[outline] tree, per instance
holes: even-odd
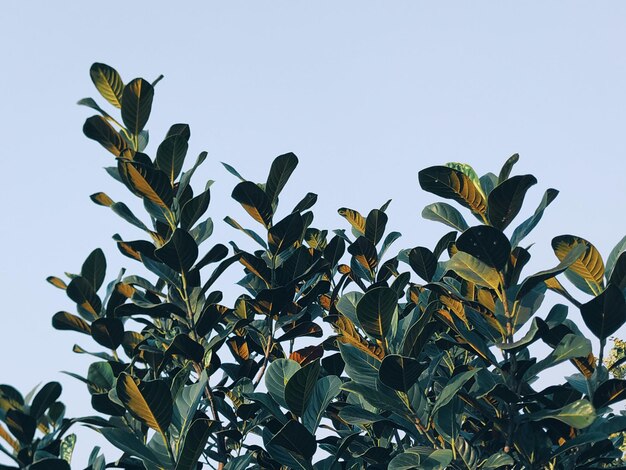
[[[113,117],[90,98],[79,101],[98,113],[87,119],[82,131],[115,156],[108,173],[142,201],[146,212],[140,219],[126,205],[98,192],[90,198],[146,234],[142,240],[113,239],[121,253],[150,274],[142,276],[123,271],[106,283],[106,257],[100,248],[91,252],[77,274],[47,279],[75,304],[76,314],[62,311],[52,317],[53,328],[83,333],[101,347],[86,373],[71,375],[86,384],[96,416],[65,418],[59,383],[47,383],[32,398],[7,385],[0,386],[0,448],[14,463],[0,468],[68,469],[76,439],[69,431],[77,423],[97,431],[123,453],[117,461],[107,463],[97,446],[91,454],[88,468],[167,469],[221,468],[380,469],[543,469],[601,468],[620,465],[626,418],[611,408],[625,397],[626,380],[611,376],[603,361],[606,342],[626,321],[626,238],[604,259],[590,242],[574,235],[559,235],[551,241],[557,260],[542,272],[521,275],[532,254],[521,245],[559,192],[548,188],[534,214],[510,230],[530,187],[538,182],[533,175],[510,175],[519,156],[510,157],[499,172],[479,177],[469,164],[454,163],[422,169],[417,178],[422,189],[458,204],[478,220],[472,227],[456,207],[439,201],[425,207],[422,216],[453,228],[431,249],[421,246],[391,251],[400,234],[387,229],[386,204],[363,215],[350,207],[339,209],[349,228],[330,231],[312,227],[316,195],[308,192],[295,205],[279,198],[299,160],[293,153],[281,155],[272,162],[266,182],[249,182],[227,164],[226,169],[240,179],[231,194],[247,213],[254,230],[228,216],[224,221],[247,236],[249,248],[210,242],[213,222],[205,216],[210,200],[210,184],[192,186],[193,174],[207,156],[203,151],[192,166],[185,165],[191,129],[185,124],[173,124],[151,158],[148,154],[148,122],[156,83],[137,78],[125,84],[115,69],[96,62],[89,71],[97,90],[122,118]],[[568,315],[568,305],[556,304],[546,312],[541,306],[547,289],[559,293],[576,309],[601,346],[597,351]],[[241,285],[247,293],[228,303],[219,289],[223,271],[243,267]],[[568,360],[579,372],[541,390],[532,385],[539,374]],[[562,275],[588,298],[580,302],[556,277]],[[534,357],[528,346],[540,342],[550,350],[543,358]]]

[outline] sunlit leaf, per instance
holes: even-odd
[[[563,261],[567,256],[577,245],[581,245],[585,246],[585,252],[572,263],[565,272],[566,277],[576,286],[585,292],[592,295],[598,295],[604,289],[604,264],[601,256],[597,249],[588,241],[579,237],[568,235],[563,235],[552,239],[552,245],[553,249],[559,260]]]
[[[112,105],[117,108],[121,108],[123,89],[124,91],[124,85],[119,74],[114,68],[102,63],[93,63],[90,69],[90,76],[99,93]]]
[[[245,181],[238,184],[234,189],[232,193],[232,198],[239,202],[252,218],[263,225],[268,228],[271,224],[273,213],[270,200],[264,191],[255,184],[249,181]]]
[[[173,405],[169,387],[164,380],[140,381],[123,372],[118,376],[116,388],[117,395],[129,412],[136,418],[149,427],[160,433],[161,435],[165,435],[172,418],[172,413]]]
[[[420,171],[418,176],[420,186],[426,191],[430,192],[444,198],[453,199],[476,214],[484,214],[487,208],[486,202],[480,190],[468,176],[462,172],[445,166],[433,166]]]
[[[121,114],[125,126],[132,134],[137,135],[144,129],[150,115],[154,93],[154,89],[150,83],[141,78],[137,78],[128,83],[124,88],[121,103]]]

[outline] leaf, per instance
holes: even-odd
[[[118,397],[130,413],[137,419],[149,427],[155,430],[164,436],[172,419],[172,411],[173,407],[171,393],[166,381],[160,380],[155,380],[142,382],[123,372],[118,376],[116,388]]]
[[[335,267],[342,257],[345,252],[345,243],[344,239],[338,236],[334,236],[327,245],[324,249],[323,254],[324,258],[328,261],[331,267]]]
[[[48,282],[59,289],[63,290],[67,290],[67,286],[65,282],[61,279],[55,276],[48,276],[46,279],[47,283]]]
[[[91,335],[97,343],[107,348],[115,349],[123,342],[124,328],[123,322],[116,318],[100,318],[91,323]]]
[[[459,171],[467,176],[473,182],[476,187],[482,194],[486,198],[485,193],[482,189],[479,176],[478,175],[471,165],[465,163],[455,162],[447,162],[445,166]]]
[[[437,268],[437,260],[432,252],[428,248],[422,247],[417,247],[410,250],[408,256],[410,265],[414,272],[423,279],[428,282],[432,281]]]
[[[289,215],[271,227],[268,231],[268,245],[271,253],[274,256],[292,247],[296,242],[300,241],[304,230],[303,219],[300,213],[294,212]]]
[[[177,228],[172,235],[168,242],[160,248],[155,251],[155,255],[169,267],[178,272],[188,272],[195,262],[198,256],[198,247],[194,239],[187,231]]]
[[[587,399],[582,399],[571,403],[557,410],[547,410],[527,415],[533,421],[538,421],[549,418],[556,419],[576,429],[584,429],[593,423],[596,418],[596,413],[592,404]]]
[[[406,449],[405,451],[396,455],[389,463],[387,469],[390,470],[412,470],[420,468],[420,455],[418,452],[414,452],[410,449]]]
[[[356,261],[368,274],[371,279],[373,279],[376,267],[378,266],[378,258],[375,247],[372,242],[363,236],[359,236],[348,248],[348,252],[353,256]]]
[[[194,225],[207,210],[211,199],[209,187],[206,187],[205,191],[199,195],[193,198],[186,203],[184,205],[181,212],[180,223],[181,229],[190,230]]]
[[[514,165],[518,162],[519,158],[519,154],[516,153],[511,156],[504,164],[499,174],[498,179],[498,185],[508,179],[512,169]]]
[[[175,399],[172,420],[172,424],[177,430],[180,437],[185,435],[195,416],[205,391],[208,378],[207,372],[203,371],[198,381],[194,384],[182,387],[179,391]]]
[[[477,368],[464,372],[460,373],[451,378],[439,394],[431,411],[431,416],[434,416],[437,411],[442,407],[448,404],[465,384],[468,381],[481,369]]]
[[[265,376],[265,384],[270,395],[275,399],[277,403],[285,408],[288,408],[285,398],[285,388],[289,380],[301,367],[297,362],[287,359],[277,359],[271,363],[267,369]]]
[[[613,272],[615,264],[618,258],[626,249],[626,236],[624,236],[615,246],[611,251],[607,259],[606,264],[606,268],[605,270],[608,277],[612,277]]]
[[[274,436],[268,444],[280,446],[303,457],[309,461],[315,453],[317,448],[317,444],[314,436],[310,434],[304,426],[298,422],[293,420],[289,420]]]
[[[137,136],[144,128],[150,115],[154,93],[154,89],[151,84],[141,78],[138,78],[133,80],[124,87],[121,104],[121,111],[122,119],[128,131]]]
[[[45,414],[46,410],[60,397],[62,390],[61,385],[57,382],[53,381],[44,385],[35,396],[30,407],[30,414],[35,420],[39,420],[39,418]]]
[[[179,455],[176,470],[196,470],[198,462],[203,452],[209,437],[217,426],[217,422],[207,419],[196,419],[191,425],[188,431],[184,436],[184,443],[181,451]]]
[[[39,460],[28,466],[28,470],[71,470],[69,463],[65,460],[57,458],[44,458]]]
[[[165,353],[166,356],[177,355],[193,361],[197,363],[201,363],[204,357],[205,351],[202,345],[190,338],[187,334],[181,333],[174,338],[167,349]]]
[[[347,220],[359,236],[365,236],[366,219],[357,211],[346,207],[338,209],[338,213]]]
[[[83,264],[81,270],[81,276],[87,280],[92,286],[94,291],[97,291],[101,286],[104,280],[106,272],[106,260],[104,254],[100,248],[97,248],[89,255]]]
[[[440,222],[459,231],[465,231],[469,226],[459,211],[451,205],[441,202],[428,204],[421,212],[422,217],[429,220]]]
[[[600,384],[593,394],[593,405],[596,409],[600,409],[626,399],[626,380],[614,378],[615,379],[610,379]]]
[[[265,192],[269,200],[272,204],[276,201],[280,193],[284,187],[298,163],[298,159],[294,153],[288,153],[276,157],[273,162],[270,169],[265,187]]]
[[[303,198],[294,208],[291,212],[299,212],[301,213],[309,209],[317,202],[318,195],[309,191]]]
[[[516,295],[516,300],[521,299],[536,286],[540,283],[553,278],[567,269],[571,264],[575,262],[582,253],[586,251],[586,247],[581,244],[572,249],[568,254],[556,267],[542,271],[528,277],[523,281],[521,286]]]
[[[188,149],[188,138],[180,134],[175,134],[166,138],[158,147],[155,162],[157,168],[163,171],[168,177],[172,185],[181,172]]]
[[[586,249],[584,253],[573,263],[569,267],[565,272],[566,277],[575,285],[580,289],[589,294],[594,295],[598,295],[603,290],[604,286],[603,280],[604,276],[604,264],[601,256],[597,249],[588,241],[579,237],[568,235],[562,235],[553,239],[552,244],[553,250],[561,262],[577,245],[583,245]]]
[[[515,462],[513,458],[508,454],[504,452],[500,452],[493,454],[482,463],[481,470],[494,470],[507,465],[513,465]]]
[[[476,214],[484,214],[487,208],[485,200],[480,190],[468,176],[460,171],[444,166],[433,166],[420,171],[418,175],[419,183],[424,190],[432,193],[444,198],[453,199]]]
[[[89,324],[81,318],[77,316],[63,311],[61,311],[54,314],[52,318],[52,325],[55,329],[60,330],[65,330],[74,331],[86,334],[91,336],[91,329]]]
[[[329,375],[318,380],[302,416],[302,421],[305,427],[313,434],[315,434],[324,413],[331,401],[340,393],[342,382],[337,376]]]
[[[541,219],[544,211],[552,202],[556,197],[558,195],[559,191],[555,189],[549,188],[545,193],[539,205],[532,216],[527,219],[514,230],[511,239],[511,246],[514,248],[531,232]]]
[[[511,246],[508,239],[499,229],[487,226],[477,226],[469,228],[459,236],[456,242],[456,248],[460,251],[467,253],[478,259],[489,266],[494,268],[498,271],[502,271],[511,257]]]
[[[124,88],[123,82],[119,74],[114,68],[102,63],[93,63],[90,69],[90,76],[99,93],[112,105],[117,108],[121,108],[122,96]]]
[[[395,329],[394,320],[397,324],[397,307],[398,297],[396,293],[393,289],[385,287],[378,287],[365,293],[357,305],[356,312],[360,324],[367,334],[379,340],[384,341],[392,330]]]
[[[624,297],[624,293],[616,285],[610,284],[604,292],[580,307],[581,314],[586,325],[596,337],[603,341],[618,330],[626,321],[626,301]]]
[[[232,193],[232,198],[239,202],[252,218],[267,228],[271,225],[273,212],[270,200],[264,191],[255,184],[249,181],[245,181],[238,184],[234,189]]]
[[[532,175],[518,175],[505,180],[498,184],[489,194],[487,206],[487,216],[492,226],[503,231],[518,214],[523,204],[526,193],[530,187],[537,183],[537,179]]]
[[[128,182],[133,190],[138,194],[161,208],[168,209],[171,207],[173,200],[173,191],[168,178],[166,174],[160,170],[150,168],[139,163],[124,161],[119,162],[120,167],[126,176]]]
[[[375,389],[379,378],[379,372],[381,361],[357,347],[351,344],[339,343],[339,349],[342,357],[345,363],[345,372],[352,380],[369,388]]]
[[[100,427],[96,429],[112,444],[117,448],[133,456],[140,458],[157,466],[161,465],[157,456],[135,436],[135,434],[129,430],[120,428],[106,427]]]
[[[497,291],[500,285],[500,277],[496,269],[490,266],[471,255],[465,252],[459,251],[447,262],[447,269],[451,270],[464,279],[480,286],[488,287]]]
[[[126,143],[119,133],[108,123],[106,119],[101,116],[96,115],[87,119],[83,126],[83,132],[85,136],[97,142],[118,158],[127,147]]]
[[[616,286],[620,289],[626,289],[626,252],[622,252],[622,253],[614,264],[613,268],[610,272],[609,284],[612,284]]]
[[[289,410],[293,412],[296,416],[301,417],[308,405],[311,396],[316,385],[320,370],[320,366],[319,361],[314,361],[299,369],[290,377],[285,386],[284,393],[285,401]]]
[[[67,296],[78,305],[79,314],[88,320],[95,320],[99,316],[102,306],[100,298],[96,294],[91,285],[87,280],[79,276],[74,278],[69,284],[66,290]]]
[[[36,429],[37,424],[35,420],[32,416],[26,414],[19,410],[13,409],[9,409],[6,413],[4,420],[10,432],[24,445],[30,445]]]
[[[388,216],[384,212],[377,209],[373,209],[368,215],[365,224],[365,237],[371,241],[375,246],[382,239],[388,219]]]
[[[383,360],[380,366],[379,375],[381,382],[387,386],[399,391],[406,392],[416,383],[419,376],[426,368],[426,364],[418,362],[416,359],[395,354],[388,354]]]

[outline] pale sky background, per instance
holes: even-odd
[[[210,153],[195,182],[215,179],[210,212],[216,226],[213,242],[235,239],[242,247],[251,247],[244,235],[220,222],[228,214],[250,226],[243,211],[228,198],[237,181],[218,162],[227,161],[251,180],[264,181],[273,157],[291,150],[299,156],[301,163],[281,199],[291,208],[308,190],[319,194],[314,227],[348,228],[335,211],[344,205],[366,213],[391,198],[389,229],[404,233],[394,247],[432,246],[448,228],[420,218],[422,207],[439,199],[420,190],[416,174],[422,168],[451,161],[469,162],[479,174],[495,172],[512,153],[521,153],[514,174],[534,173],[540,182],[530,190],[519,223],[534,211],[545,189],[552,186],[562,191],[526,243],[535,243],[530,273],[558,263],[549,245],[553,236],[570,233],[589,239],[605,257],[625,233],[626,119],[626,2],[458,2],[286,1],[261,2],[65,1],[3,1],[0,16],[0,103],[0,151],[3,163],[0,283],[5,290],[0,347],[0,383],[10,383],[25,392],[42,381],[60,380],[70,416],[90,414],[89,397],[84,385],[58,372],[65,369],[84,375],[91,359],[70,352],[75,341],[90,351],[100,348],[86,336],[53,330],[49,321],[56,311],[73,309],[70,299],[44,281],[47,275],[78,271],[89,251],[102,246],[109,259],[108,281],[124,266],[135,269],[131,260],[120,257],[110,236],[118,232],[128,240],[142,235],[108,210],[94,205],[87,196],[100,190],[137,207],[136,199],[101,169],[113,163],[113,156],[81,134],[82,124],[93,112],[74,103],[89,95],[103,104],[89,78],[89,66],[98,60],[117,68],[126,82],[140,75],[151,81],[162,73],[166,77],[156,88],[148,151],[152,156],[170,124],[184,122],[191,124],[190,163],[202,149]],[[74,467],[83,468],[92,445],[104,442],[93,432],[80,430]],[[221,282],[227,298],[233,299],[232,274]],[[540,313],[543,317],[557,298],[549,297]]]

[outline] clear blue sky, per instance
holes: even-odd
[[[87,349],[98,349],[87,337],[52,330],[49,319],[54,312],[73,308],[71,302],[44,281],[47,275],[77,270],[88,253],[99,245],[110,257],[109,279],[131,260],[121,259],[110,237],[118,231],[125,239],[140,236],[109,211],[90,203],[89,194],[103,190],[116,200],[136,202],[102,170],[114,157],[81,135],[82,123],[91,111],[74,105],[79,98],[96,95],[87,71],[93,61],[105,62],[118,69],[127,82],[138,75],[151,80],[163,72],[165,79],[158,84],[151,122],[152,152],[172,122],[187,122],[192,126],[191,156],[207,149],[209,156],[199,179],[216,179],[211,211],[217,240],[233,237],[245,247],[244,237],[220,222],[226,214],[246,219],[228,197],[236,181],[218,162],[227,161],[252,180],[263,180],[273,156],[293,150],[302,161],[282,200],[296,202],[307,190],[319,193],[315,225],[322,228],[346,227],[335,210],[345,205],[366,212],[392,197],[389,227],[404,233],[396,247],[432,246],[447,228],[420,218],[421,207],[437,199],[419,190],[416,174],[420,168],[450,161],[470,162],[479,174],[498,170],[505,158],[518,151],[522,157],[515,172],[536,174],[540,182],[528,194],[525,214],[531,213],[548,186],[562,191],[528,242],[534,242],[532,267],[539,270],[556,264],[549,243],[553,236],[568,233],[589,238],[605,256],[626,231],[624,179],[626,175],[626,2],[456,2],[286,1],[261,2],[65,1],[3,1],[0,28],[1,152],[3,164],[0,284],[5,289],[0,347],[0,383],[12,383],[25,391],[41,381],[61,380],[71,416],[89,413],[88,395],[82,384],[58,373],[63,369],[85,374],[89,359],[71,353],[74,341]],[[84,463],[92,444],[102,442],[91,432],[80,432],[76,467]]]

